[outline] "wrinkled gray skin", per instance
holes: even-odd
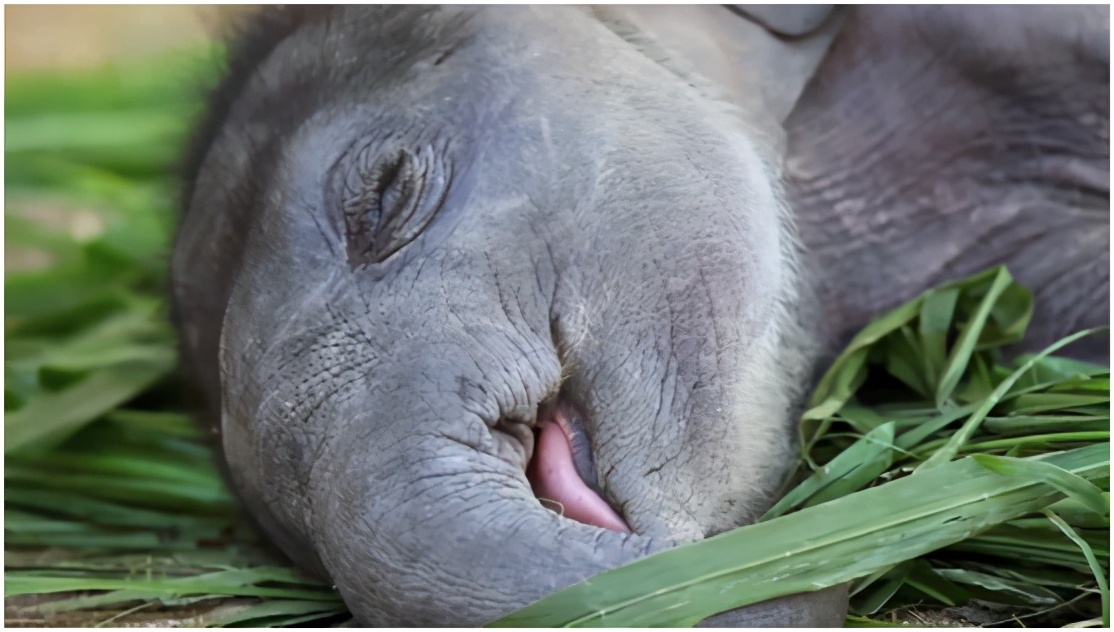
[[[174,299],[187,357],[219,416],[227,465],[242,500],[270,536],[300,565],[331,578],[359,621],[368,624],[481,624],[600,571],[753,521],[771,502],[793,459],[793,418],[823,362],[866,320],[931,285],[1002,261],[1038,295],[1032,345],[1108,320],[1108,8],[866,7],[816,19],[763,7],[747,17],[725,8],[397,7],[273,14],[268,29],[286,34],[241,60],[199,140],[173,263]],[[597,487],[634,531],[623,534],[567,520],[538,503],[524,476],[540,406],[558,401],[581,409]],[[838,589],[734,611],[716,623],[829,625],[841,623],[847,597]],[[1106,359],[1106,342],[1091,342],[1078,354]]]

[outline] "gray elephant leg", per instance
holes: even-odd
[[[1109,8],[1096,6],[861,6],[850,15],[786,124],[788,136],[787,187],[826,313],[827,339],[842,343],[873,315],[890,308],[928,287],[1003,263],[1036,294],[1035,313],[1024,348],[1038,349],[1071,332],[1109,323]],[[1108,339],[1094,338],[1076,343],[1072,353],[1108,363]]]

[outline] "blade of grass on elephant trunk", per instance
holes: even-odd
[[[791,514],[668,551],[581,582],[495,622],[497,626],[602,626],[691,625],[716,613],[789,594],[812,591],[861,577],[971,536],[991,526],[1046,506],[1065,495],[1044,481],[1001,476],[985,468],[970,457],[940,466],[917,477],[905,478]],[[1087,480],[1109,476],[1109,450],[1103,444],[1037,457],[1042,461]]]

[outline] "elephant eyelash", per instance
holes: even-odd
[[[429,145],[424,145],[415,150],[397,145],[392,147],[365,146],[349,161],[339,163],[339,199],[349,265],[354,269],[383,262],[417,238],[432,221],[442,206],[447,194],[451,171],[441,152]]]

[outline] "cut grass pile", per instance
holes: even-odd
[[[5,229],[8,267],[5,277],[5,571],[6,619],[13,622],[42,620],[73,625],[151,621],[196,625],[286,625],[345,614],[344,606],[331,588],[295,573],[254,538],[214,466],[212,446],[183,411],[194,409],[174,375],[177,348],[166,315],[167,254],[174,224],[174,169],[190,121],[198,111],[198,76],[213,75],[219,50],[195,57],[166,59],[138,66],[72,74],[40,74],[9,78],[6,87]],[[63,597],[38,606],[42,594]],[[165,616],[151,618],[151,611],[165,607]]]
[[[215,71],[214,54],[91,73],[14,77],[7,82],[5,230],[10,269],[5,276],[5,588],[8,621],[91,613],[69,624],[124,623],[158,610],[166,623],[197,625],[283,625],[343,622],[348,616],[334,590],[287,567],[254,537],[213,466],[213,447],[184,412],[194,408],[175,373],[175,341],[165,316],[166,256],[174,223],[172,167],[198,103],[193,78]],[[1109,622],[1109,370],[1048,355],[1002,361],[1000,348],[1023,337],[1031,311],[1031,296],[1000,268],[932,291],[876,320],[855,339],[819,384],[802,424],[803,459],[791,491],[760,523],[638,562],[562,591],[499,622],[517,625],[690,624],[709,614],[777,596],[851,581],[854,624],[888,621],[898,611],[976,604],[959,612],[976,622],[1028,617],[1027,622],[1097,625]]]
[[[982,623],[1030,618],[1042,623],[1109,625],[1109,369],[1046,355],[1088,333],[1080,331],[1039,354],[1003,364],[998,348],[1022,337],[1031,313],[1031,296],[1000,267],[929,292],[874,321],[857,336],[820,381],[802,424],[803,459],[795,487],[756,524],[655,556],[569,588],[504,619],[506,625],[690,625],[715,612],[772,598],[852,581],[852,623],[864,624],[910,606],[979,604],[958,613]]]

